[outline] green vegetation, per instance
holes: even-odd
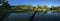
[[[39,6],[38,4],[36,8],[36,6],[26,5],[20,5],[18,6],[13,7],[12,5],[11,10],[14,11],[12,10],[17,11],[15,10],[20,11],[38,11],[36,10],[40,11],[44,11],[42,12],[48,11],[52,11],[52,10],[56,11],[60,11],[60,6],[53,6],[55,7],[52,6],[51,8],[47,8],[49,7],[45,5],[43,6]]]
[[[22,5],[12,6],[8,4],[8,1],[6,2],[1,6],[0,5],[0,10],[6,10],[10,12],[15,11],[21,12],[26,11],[37,11],[37,10],[42,12],[51,11],[60,12],[60,6],[51,6],[51,8],[50,8],[46,5],[42,5],[44,6],[40,5],[34,6],[31,4],[26,5]]]
[[[60,9],[60,6],[52,6],[51,8],[47,8],[49,7],[45,5],[43,6],[39,6],[38,4],[36,8],[36,6],[28,5],[19,5],[15,6],[9,6],[4,8],[4,10],[15,11],[20,11],[18,12],[23,11],[38,11],[36,10],[45,12],[48,11],[58,11],[59,13]]]

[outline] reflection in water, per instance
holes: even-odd
[[[18,13],[10,13],[10,16],[7,17],[9,18],[5,21],[28,21],[31,16],[32,16],[34,12],[22,12]],[[51,21],[55,18],[56,18],[55,21],[58,17],[59,18],[58,15],[60,16],[60,13],[53,13],[50,11],[46,12],[37,12],[34,18],[34,21],[41,21],[45,20],[46,21],[51,20]],[[58,19],[58,20],[59,20],[59,19]]]

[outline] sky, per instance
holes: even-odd
[[[14,6],[18,5],[22,5],[31,4],[34,6],[39,5],[46,5],[50,7],[51,6],[60,6],[60,0],[8,0],[8,2],[10,5],[14,5]]]

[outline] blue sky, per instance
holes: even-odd
[[[11,5],[15,5],[13,6],[17,5],[21,5],[32,4],[35,6],[39,4],[42,5],[53,6],[60,6],[60,0],[8,0],[8,3]]]

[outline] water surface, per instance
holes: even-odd
[[[34,21],[59,21],[60,17],[60,13],[56,13],[56,12],[53,13],[50,11],[46,13],[41,12],[37,12],[35,16],[34,17]],[[5,20],[6,21],[28,21],[31,16],[32,16],[34,12],[21,12],[17,13],[10,13],[10,17],[9,15]]]

